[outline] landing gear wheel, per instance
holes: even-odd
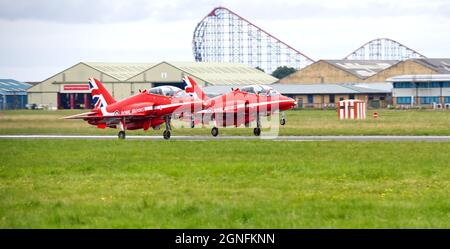
[[[165,140],[170,139],[171,134],[169,130],[165,130],[163,133],[164,140],[165,139],[167,139]]]
[[[211,132],[212,136],[216,137],[219,133],[219,131],[217,127],[213,127],[211,130]]]
[[[281,118],[280,123],[283,127],[286,123],[286,120],[285,119],[282,119]]]
[[[170,131],[168,130],[165,130],[163,133],[164,140],[165,138],[166,140],[170,138]]]
[[[253,132],[255,136],[260,136],[261,132],[261,129],[259,128],[254,128]]]
[[[119,139],[125,139],[126,137],[125,131],[119,131],[118,136]]]

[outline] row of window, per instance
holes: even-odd
[[[425,97],[420,97],[420,104],[425,104],[440,103],[440,101],[439,97],[435,96],[423,96]],[[397,104],[410,104],[414,101],[412,97],[397,97]],[[448,97],[444,97],[444,103],[450,103],[450,96],[446,96]]]
[[[314,95],[312,94],[308,94],[307,97],[307,103],[309,104],[313,104],[314,100]],[[330,94],[329,97],[329,103],[335,103],[335,95]],[[355,99],[355,95],[353,94],[349,94],[349,99]],[[379,98],[381,99],[379,100],[384,100],[384,96]],[[344,98],[342,97],[340,97],[339,100],[344,100]],[[370,100],[370,95],[369,98]],[[372,98],[373,100],[373,95]]]
[[[450,87],[450,82],[422,82],[418,83],[406,82],[394,82],[393,85],[394,88],[433,88]]]

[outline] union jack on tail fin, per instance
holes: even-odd
[[[89,78],[89,87],[92,97],[92,101],[94,105],[94,109],[100,109],[103,114],[107,114],[106,108],[107,106],[116,102],[100,81],[94,78]]]
[[[207,95],[206,95],[193,79],[189,76],[185,76],[183,79],[183,80],[186,84],[185,90],[187,94],[188,93],[193,94],[194,98],[197,98],[201,100],[205,100],[208,99]]]

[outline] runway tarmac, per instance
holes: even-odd
[[[288,141],[426,141],[435,142],[450,141],[450,136],[287,136],[269,137],[263,136],[259,137],[253,136],[219,136],[218,137],[206,136],[172,136],[170,140],[201,141],[212,140],[253,140],[260,139],[265,140]],[[0,139],[84,139],[97,140],[118,139],[116,135],[0,135]],[[128,135],[125,139],[136,140],[164,140],[162,136],[144,136]]]

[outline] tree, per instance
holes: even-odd
[[[283,78],[291,74],[296,72],[297,70],[294,68],[285,66],[281,66],[276,69],[276,70],[272,72],[272,76],[279,79]]]

